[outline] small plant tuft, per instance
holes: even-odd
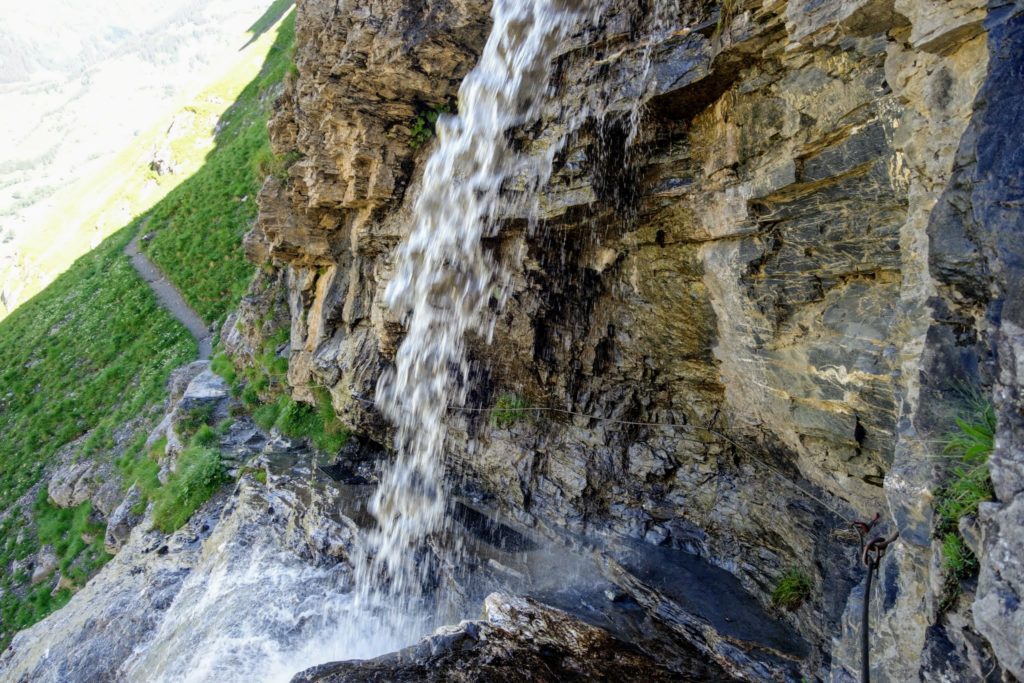
[[[977,514],[980,503],[993,499],[994,493],[988,467],[988,459],[993,450],[996,425],[994,408],[989,403],[978,403],[966,417],[956,419],[957,428],[948,437],[943,454],[953,457],[955,462],[946,484],[936,492],[936,533],[942,540],[943,564],[947,574],[945,592],[940,608],[945,609],[952,605],[959,593],[961,581],[976,575],[979,567],[978,560],[966,545],[959,531],[959,521],[962,517]]]
[[[212,448],[219,446],[220,435],[211,425],[203,424],[191,439],[189,444],[205,448]]]
[[[410,139],[410,147],[417,149],[427,143],[430,139],[434,137],[436,130],[436,122],[442,114],[452,113],[447,103],[430,109],[419,114],[414,120],[411,128]]]
[[[259,178],[264,178],[268,176],[273,176],[282,181],[287,180],[289,168],[304,156],[296,150],[292,150],[282,155],[275,154],[269,147],[265,146],[259,149],[253,156],[251,161],[254,175]]]
[[[491,424],[500,428],[505,428],[509,427],[517,422],[525,416],[530,407],[530,403],[524,398],[512,393],[506,393],[499,396],[491,412]]]
[[[801,606],[810,596],[813,589],[813,584],[809,576],[797,568],[790,568],[781,577],[771,596],[772,604],[776,607],[792,611]]]
[[[185,410],[184,415],[175,423],[175,431],[182,440],[187,442],[205,426],[209,426],[213,419],[214,413],[214,406],[209,403],[203,403],[191,407]]]
[[[154,527],[165,533],[170,533],[182,527],[196,510],[214,494],[228,479],[218,451],[213,449],[191,446],[181,453],[177,463],[177,469],[171,476],[166,485],[156,493],[153,513]]]

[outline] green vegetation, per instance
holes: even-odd
[[[253,273],[253,266],[247,262],[239,246],[241,238],[250,227],[257,211],[256,196],[267,174],[280,175],[296,159],[292,154],[279,159],[271,153],[266,127],[271,92],[290,70],[294,28],[293,14],[283,22],[260,75],[244,89],[238,99],[225,113],[215,140],[216,146],[203,166],[191,177],[169,193],[152,211],[145,230],[154,232],[153,238],[142,245],[146,253],[180,289],[187,302],[207,321],[219,320],[236,304],[246,289]]]
[[[38,481],[43,469],[59,448],[82,435],[90,434],[80,450],[84,455],[113,447],[112,430],[162,398],[169,371],[194,357],[197,350],[191,336],[158,305],[154,296],[131,267],[122,250],[132,233],[129,229],[109,239],[82,259],[40,294],[13,313],[0,326],[0,426],[0,509],[6,509]]]
[[[262,16],[258,19],[248,28],[247,32],[254,35],[251,40],[255,40],[268,31],[290,10],[295,3],[295,0],[275,0]]]
[[[76,440],[75,457],[107,457],[116,450],[114,432],[133,419],[136,439],[117,463],[126,485],[138,484],[143,496],[138,513],[152,500],[156,524],[162,531],[177,528],[227,479],[218,453],[212,448],[219,436],[209,423],[213,416],[190,415],[182,431],[191,441],[166,485],[160,486],[157,459],[167,444],[156,444],[150,453],[143,448],[153,407],[163,401],[169,371],[195,358],[197,348],[191,336],[158,305],[156,298],[132,268],[122,249],[139,230],[156,231],[146,250],[182,290],[186,300],[211,321],[221,316],[242,294],[253,269],[244,262],[238,241],[255,213],[255,193],[262,179],[255,177],[251,158],[268,144],[265,129],[270,90],[288,74],[294,19],[283,21],[276,42],[260,74],[221,119],[214,148],[199,171],[169,193],[148,215],[145,226],[137,219],[79,259],[45,289],[0,322],[0,511],[6,515],[0,522],[0,649],[7,646],[13,634],[61,606],[108,558],[102,547],[102,528],[88,503],[68,511],[48,503],[44,487],[35,499],[28,495],[61,448]],[[49,545],[56,551],[63,584],[55,591],[52,578],[31,586],[27,565],[6,571]]]
[[[151,291],[137,276],[122,252],[134,226],[129,226],[83,257],[46,289],[0,323],[0,454],[0,509],[7,510],[36,483],[59,449],[84,435],[79,454],[84,457],[113,448],[113,430],[161,400],[169,371],[196,356],[195,342],[157,303]],[[49,543],[57,549],[63,577],[78,586],[108,558],[102,550],[102,532],[89,542],[82,539],[92,509],[60,510],[39,499],[31,508],[35,524],[14,510],[0,525],[0,567],[25,559]],[[5,571],[1,579],[0,617],[3,621],[0,648],[6,645],[15,630],[28,626],[65,603],[71,594],[67,587],[51,596],[52,585],[48,580],[32,588],[23,574],[10,575]]]
[[[192,443],[203,448],[216,448],[219,444],[221,434],[212,427],[208,425],[203,425],[196,432],[192,439]]]
[[[500,428],[506,428],[514,424],[522,418],[530,408],[529,402],[524,398],[512,393],[506,393],[499,396],[496,403],[491,412],[491,424]]]
[[[165,533],[170,533],[180,528],[204,502],[208,500],[228,479],[219,451],[215,448],[219,435],[210,426],[204,425],[194,435],[189,445],[177,458],[175,471],[171,473],[166,485],[161,485],[158,476],[160,468],[158,460],[165,452],[167,441],[163,438],[146,451],[142,449],[143,439],[139,439],[118,462],[126,488],[136,484],[143,498],[133,512],[142,515],[148,502],[152,502],[154,527]]]
[[[157,491],[161,486],[158,476],[160,468],[158,460],[166,451],[167,441],[166,437],[159,440],[146,453],[141,449],[145,440],[145,435],[140,435],[135,444],[118,460],[117,464],[122,476],[122,480],[126,489],[133,485],[137,485],[142,496],[141,502],[131,511],[140,515],[145,511],[146,503],[154,498]]]
[[[193,445],[187,448],[178,456],[176,470],[171,475],[166,485],[162,487],[155,493],[153,513],[154,526],[165,533],[170,533],[180,528],[204,502],[208,500],[228,479],[218,450]]]
[[[410,145],[414,150],[427,143],[435,135],[436,129],[436,123],[440,115],[450,113],[450,107],[445,104],[427,110],[418,115],[414,120],[411,128],[410,139]]]
[[[237,100],[245,87],[259,75],[269,49],[278,36],[273,23],[292,3],[278,0],[250,29],[252,39],[228,60],[215,65],[218,78],[181,106],[173,105],[149,130],[141,131],[130,144],[88,174],[58,188],[40,188],[31,192],[47,194],[50,208],[33,219],[33,230],[19,238],[19,262],[30,276],[21,279],[16,304],[42,290],[77,259],[93,249],[97,240],[108,237],[125,226],[124,215],[143,216],[173,189],[193,176],[207,160],[219,130],[213,124],[222,118],[228,106]],[[174,166],[174,173],[160,175],[150,167],[153,150],[170,151],[169,160]],[[0,277],[12,277],[11,270],[0,263]],[[166,48],[178,39],[162,33]],[[294,67],[287,64],[276,72],[283,75]],[[10,312],[0,304],[0,320]],[[167,129],[173,115],[173,130],[169,140]],[[60,149],[59,145],[47,151],[46,157]]]
[[[184,441],[188,441],[204,427],[208,429],[213,417],[213,413],[214,405],[207,403],[200,403],[186,410],[182,416],[180,416],[175,426],[175,430],[178,436]]]
[[[275,427],[287,437],[308,439],[317,449],[327,452],[338,452],[348,440],[349,433],[335,413],[329,392],[321,387],[314,388],[315,406],[295,401],[286,393],[288,359],[277,355],[277,349],[287,341],[287,330],[280,329],[266,340],[254,364],[239,371],[222,351],[214,355],[211,368],[231,384],[233,395],[238,396],[250,411],[255,424],[268,431]]]
[[[87,501],[75,508],[62,509],[53,505],[49,502],[45,489],[41,489],[34,506],[37,533],[41,544],[53,546],[58,559],[58,568],[63,578],[77,585],[83,585],[97,568],[103,565],[111,556],[104,551],[104,539],[105,525],[94,518],[92,504]]]
[[[772,603],[775,607],[790,610],[795,610],[806,600],[810,598],[813,588],[813,584],[809,576],[797,568],[790,568],[782,576],[772,593],[771,598]]]
[[[254,175],[259,178],[264,178],[268,176],[273,176],[283,181],[288,178],[288,169],[303,156],[295,150],[289,152],[282,156],[275,154],[268,146],[260,149],[252,159],[251,163]]]
[[[323,389],[317,389],[317,407],[295,401],[286,394],[282,394],[275,400],[259,406],[253,413],[253,419],[264,431],[275,427],[287,437],[309,439],[317,449],[327,452],[335,452],[341,449],[348,440],[349,434],[334,412],[328,392]]]
[[[961,581],[975,575],[978,570],[978,560],[964,542],[959,531],[959,520],[964,516],[977,514],[979,503],[993,499],[994,495],[988,467],[988,459],[993,450],[996,421],[994,410],[990,404],[976,402],[968,415],[956,420],[957,429],[949,435],[943,454],[955,461],[946,484],[936,494],[936,533],[942,540],[944,566],[947,572],[946,591],[942,607],[950,606],[959,593]]]
[[[267,483],[267,474],[266,469],[254,467],[244,467],[239,473],[239,478],[245,475],[250,474],[260,483],[265,486]]]

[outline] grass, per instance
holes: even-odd
[[[959,594],[961,581],[976,575],[979,567],[977,559],[966,545],[959,531],[959,520],[963,517],[977,514],[980,503],[995,498],[988,467],[988,459],[993,451],[996,419],[993,407],[987,403],[976,402],[968,414],[956,420],[956,429],[948,435],[944,455],[953,458],[954,464],[943,487],[936,492],[936,535],[942,539],[943,563],[947,576],[942,606],[948,608]]]
[[[211,368],[231,384],[232,391],[252,413],[253,421],[266,432],[276,427],[286,437],[308,439],[317,449],[330,453],[338,452],[348,441],[349,431],[339,419],[334,409],[330,394],[324,387],[313,389],[315,405],[294,401],[287,392],[288,359],[278,355],[277,349],[287,341],[288,330],[280,328],[266,340],[254,364],[239,370],[223,352],[216,353],[211,363]]]
[[[0,451],[6,455],[0,462],[0,508],[6,509],[37,481],[56,450],[78,437],[90,434],[80,451],[86,455],[112,447],[114,428],[144,412],[145,407],[162,399],[169,371],[194,357],[197,349],[190,335],[160,307],[151,291],[138,277],[121,251],[130,237],[130,229],[107,240],[96,251],[84,257],[42,293],[13,313],[0,326],[0,384],[4,392],[0,399]]]
[[[288,178],[288,169],[296,162],[302,158],[302,154],[294,150],[282,155],[276,154],[267,146],[261,148],[251,160],[252,169],[255,176],[261,178],[273,176],[283,181]]]
[[[254,467],[249,466],[242,469],[239,473],[239,478],[247,474],[251,474],[258,482],[265,486],[268,478],[266,470],[262,468]]]
[[[39,480],[61,446],[85,436],[79,452],[83,458],[112,449],[114,430],[163,399],[169,371],[195,357],[196,347],[189,333],[160,308],[150,290],[136,275],[121,251],[131,234],[129,229],[108,239],[97,250],[83,257],[46,289],[0,323],[0,450],[0,509],[7,510]],[[81,539],[83,524],[91,509],[60,510],[38,500],[31,509],[35,524],[14,512],[0,526],[0,567],[26,558],[46,544],[55,545],[61,560],[62,574],[77,587],[106,561],[100,530],[89,544]],[[4,573],[0,582],[4,594],[0,600],[0,647],[6,646],[15,631],[33,623],[68,601],[71,591],[66,588],[51,596],[51,581],[29,587],[26,577]]]
[[[194,445],[185,449],[178,457],[176,471],[172,473],[166,485],[158,489],[153,496],[153,517],[154,527],[165,533],[171,533],[185,524],[195,511],[215,493],[228,479],[218,450]]]
[[[187,302],[207,321],[218,321],[233,307],[245,292],[254,270],[239,247],[242,236],[248,231],[257,213],[256,196],[267,175],[282,175],[297,158],[293,153],[278,159],[270,149],[266,126],[271,100],[269,94],[283,79],[290,69],[294,29],[294,14],[283,21],[260,75],[242,91],[237,101],[226,112],[207,162],[194,175],[170,192],[164,200],[151,211],[147,231],[153,232],[152,239],[142,244],[144,251],[179,288]]]
[[[92,505],[88,500],[77,507],[65,509],[54,506],[49,502],[45,489],[41,489],[34,506],[37,533],[41,544],[53,546],[58,559],[58,568],[63,578],[77,585],[84,584],[96,569],[103,565],[111,556],[104,551],[104,540],[105,525],[94,518]]]
[[[202,403],[187,409],[175,424],[175,430],[178,436],[184,441],[188,441],[204,427],[208,428],[213,418],[214,405],[207,403]]]
[[[189,333],[160,308],[150,290],[137,276],[121,251],[130,237],[130,229],[111,237],[76,263],[47,288],[0,323],[0,454],[0,508],[10,514],[0,525],[0,567],[26,558],[48,543],[58,549],[63,575],[77,587],[107,560],[99,530],[91,543],[81,539],[91,509],[59,510],[45,502],[45,487],[31,510],[12,509],[13,504],[41,480],[44,470],[63,446],[84,436],[78,451],[85,458],[114,448],[113,431],[130,419],[146,413],[149,407],[162,400],[169,371],[194,357],[197,349]],[[24,576],[5,573],[0,578],[3,595],[0,599],[0,647],[6,646],[15,631],[31,624],[65,603],[71,594],[67,588],[51,596],[52,584],[48,581],[32,588]]]
[[[805,600],[810,598],[813,588],[813,583],[809,576],[797,568],[789,568],[782,576],[771,594],[771,602],[775,607],[792,611],[801,606]]]
[[[328,392],[318,387],[317,392],[317,405],[313,406],[295,401],[286,394],[282,394],[275,400],[259,406],[253,413],[253,420],[263,429],[268,431],[275,427],[283,434],[291,438],[306,438],[319,450],[332,453],[342,449],[349,437],[349,432],[339,420],[333,409]]]
[[[526,412],[530,407],[529,402],[524,398],[512,393],[506,393],[499,396],[491,412],[490,420],[492,425],[501,428],[507,428],[514,424],[524,417]]]
[[[122,481],[126,490],[134,485],[139,487],[142,498],[136,507],[132,510],[133,514],[141,515],[145,511],[146,503],[154,498],[161,485],[158,477],[160,468],[158,461],[165,452],[167,444],[166,436],[159,440],[146,453],[142,449],[144,435],[118,460],[117,464],[122,476]]]

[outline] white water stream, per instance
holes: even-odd
[[[482,240],[494,232],[499,214],[508,215],[503,186],[514,176],[523,191],[516,195],[529,213],[564,141],[557,141],[537,158],[511,149],[507,132],[538,117],[549,96],[550,69],[559,46],[581,21],[596,21],[604,0],[494,0],[493,27],[479,61],[460,87],[458,116],[444,116],[438,123],[438,146],[429,160],[409,237],[399,250],[396,274],[386,293],[388,304],[402,315],[408,331],[392,370],[384,374],[377,389],[377,407],[396,425],[396,460],[386,471],[369,505],[378,527],[368,534],[351,576],[344,571],[312,567],[287,552],[275,552],[271,539],[240,545],[230,540],[207,552],[176,598],[149,649],[137,653],[125,670],[130,680],[179,681],[285,681],[303,668],[328,661],[371,657],[409,645],[454,616],[442,597],[430,591],[432,579],[440,565],[459,566],[459,546],[450,533],[445,470],[446,412],[464,402],[467,390],[466,334],[489,336],[494,325],[487,306],[495,288],[504,290],[500,268],[485,250]],[[654,90],[645,81],[631,123],[639,121],[639,109]],[[600,115],[584,106],[578,116]],[[642,77],[650,81],[650,66],[645,63]],[[653,23],[663,24],[660,10]]]
[[[370,554],[358,582],[362,593],[384,591],[390,596],[396,618],[406,613],[427,582],[433,565],[421,551],[425,539],[441,530],[446,518],[446,488],[444,478],[445,416],[449,408],[464,403],[468,370],[465,354],[466,333],[473,332],[488,336],[492,325],[485,312],[499,272],[480,240],[492,232],[505,180],[527,169],[538,187],[550,176],[553,154],[538,160],[513,151],[505,133],[537,116],[547,96],[552,56],[577,18],[586,0],[496,0],[492,9],[493,27],[480,59],[460,88],[458,117],[443,117],[438,123],[439,145],[427,164],[422,191],[415,206],[414,228],[399,252],[398,270],[385,295],[391,308],[404,316],[408,332],[398,351],[394,368],[382,377],[377,390],[377,405],[396,427],[396,461],[385,474],[370,507],[380,526],[370,539]]]

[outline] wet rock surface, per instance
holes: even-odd
[[[296,675],[291,683],[334,683],[376,681],[582,681],[586,680],[607,681],[638,680],[656,681],[707,680],[731,680],[712,666],[685,676],[662,668],[657,662],[611,636],[605,631],[586,624],[559,610],[544,606],[532,600],[494,593],[485,600],[483,619],[442,628],[413,647],[374,660],[325,664]]]
[[[214,639],[213,630],[224,626],[211,617],[191,624],[180,619],[198,604],[208,581],[214,581],[220,566],[256,566],[254,559],[264,553],[282,554],[298,567],[309,567],[310,592],[321,599],[323,586],[313,582],[320,566],[333,585],[343,589],[348,570],[347,557],[351,542],[352,525],[337,514],[334,501],[338,494],[325,477],[318,482],[308,461],[313,454],[293,455],[284,463],[268,452],[258,467],[274,470],[266,485],[247,473],[234,490],[224,489],[202,506],[184,527],[168,536],[152,529],[148,514],[139,517],[126,539],[123,527],[108,531],[118,547],[117,555],[63,608],[36,625],[18,634],[0,658],[0,678],[6,681],[63,683],[71,681],[180,680],[191,664],[187,653],[202,653],[200,646]],[[243,620],[247,614],[240,603],[242,589],[230,598],[218,602]],[[178,649],[173,656],[152,646],[154,642]],[[252,597],[265,603],[271,597],[257,591]],[[310,638],[309,632],[294,631],[294,639]],[[130,493],[124,505],[138,497]],[[268,586],[273,577],[263,576]]]

